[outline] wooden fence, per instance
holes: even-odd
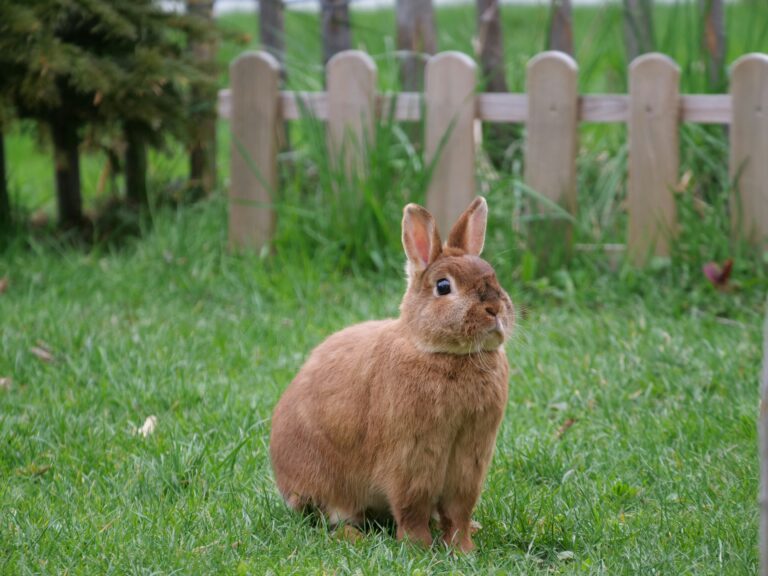
[[[629,94],[577,94],[577,62],[562,52],[543,52],[527,63],[527,94],[476,93],[477,73],[474,61],[460,52],[443,52],[427,61],[424,93],[381,94],[376,91],[376,66],[368,54],[350,50],[334,56],[327,64],[327,93],[280,92],[278,62],[267,52],[247,52],[231,64],[231,89],[219,92],[219,115],[232,121],[232,145],[229,234],[232,247],[259,248],[270,240],[276,223],[271,196],[278,190],[277,171],[278,133],[284,120],[300,119],[305,112],[327,123],[329,146],[349,170],[361,169],[360,145],[371,137],[377,115],[393,109],[395,121],[417,121],[425,110],[425,151],[428,162],[437,157],[427,196],[427,205],[444,231],[475,195],[475,162],[474,121],[526,124],[525,184],[535,191],[574,215],[577,209],[576,162],[579,123],[627,123],[629,144],[627,248],[634,263],[641,264],[651,255],[666,256],[676,227],[674,188],[679,178],[679,123],[730,124],[730,173],[735,185],[731,205],[734,234],[766,248],[768,237],[768,54],[748,54],[735,61],[731,69],[730,95],[679,95],[679,67],[664,54],[646,54],[632,61],[629,71]]]

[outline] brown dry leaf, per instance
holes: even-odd
[[[710,205],[702,199],[697,197],[693,197],[693,206],[699,216],[703,218],[706,214],[709,209],[710,209]]]
[[[219,542],[218,540],[214,542],[209,544],[199,546],[193,549],[193,552],[198,553],[204,553],[213,548],[220,545],[220,540]]]
[[[38,341],[36,346],[33,346],[30,350],[31,353],[44,362],[51,363],[55,362],[55,358],[49,346],[42,341]]]
[[[38,465],[33,463],[21,468],[15,470],[16,475],[19,476],[36,477],[41,476],[47,472],[51,469],[51,465]]]
[[[12,383],[12,379],[9,377],[4,377],[0,378],[0,389],[6,390],[10,390]]]
[[[576,419],[572,418],[567,418],[557,431],[556,434],[557,439],[561,439],[567,431],[571,427],[576,423]]]
[[[0,294],[2,294],[6,292],[8,288],[9,284],[9,281],[7,276],[3,276],[5,277],[0,278]]]
[[[346,541],[354,544],[360,541],[363,537],[363,533],[359,530],[353,526],[348,524],[344,524],[335,530],[335,536],[337,539]]]
[[[674,187],[674,191],[681,193],[685,192],[688,188],[692,179],[692,172],[688,169],[682,176],[678,183]]]
[[[40,209],[31,216],[30,221],[33,227],[38,228],[42,228],[48,226],[50,222],[50,217],[47,213]]]

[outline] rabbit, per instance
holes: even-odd
[[[473,550],[471,517],[491,460],[508,397],[508,361],[503,347],[516,319],[512,301],[499,284],[492,266],[479,257],[484,245],[488,209],[484,198],[477,197],[453,226],[443,247],[433,216],[417,204],[405,205],[402,223],[402,241],[406,255],[407,288],[400,306],[400,318],[365,322],[337,332],[316,347],[276,405],[271,422],[270,455],[276,483],[287,505],[294,510],[319,509],[332,525],[342,522],[359,524],[369,517],[392,516],[396,523],[398,540],[405,538],[431,547],[430,518],[437,516],[444,543],[466,552]]]

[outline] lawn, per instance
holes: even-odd
[[[226,248],[228,125],[220,124],[221,187],[207,200],[183,207],[155,201],[140,238],[84,246],[67,243],[48,228],[22,229],[0,252],[0,574],[230,574],[578,574],[747,574],[757,572],[757,411],[768,259],[732,242],[728,214],[727,142],[720,127],[684,126],[681,138],[681,170],[688,184],[677,196],[680,230],[671,258],[640,271],[595,251],[576,251],[571,260],[543,268],[510,224],[521,203],[519,149],[502,171],[479,176],[479,187],[491,206],[486,254],[518,308],[518,326],[507,348],[511,368],[510,397],[490,472],[475,517],[481,524],[475,553],[459,557],[438,546],[428,551],[395,541],[388,529],[371,529],[359,542],[348,542],[324,524],[289,513],[274,486],[268,456],[270,416],[275,403],[314,346],[331,333],[354,322],[396,315],[404,283],[398,224],[403,203],[422,199],[429,169],[403,129],[383,123],[369,152],[372,164],[368,179],[350,187],[328,169],[323,128],[303,121],[291,133],[294,152],[281,158],[279,222],[272,254],[232,254]],[[578,161],[579,213],[574,226],[576,242],[593,246],[625,240],[626,127],[582,126]],[[581,88],[587,92],[626,90],[616,11],[580,8],[573,12]],[[12,197],[24,213],[53,212],[52,166],[29,125],[20,124],[7,139]],[[681,63],[683,93],[705,90],[692,10],[682,3],[657,9],[657,32],[663,47]],[[503,7],[510,89],[523,90],[525,61],[544,46],[546,9]],[[289,34],[305,44],[288,43],[288,79],[294,89],[320,87],[319,48],[317,14],[290,11],[286,19]],[[396,88],[397,76],[391,45],[394,23],[392,11],[352,12],[356,46],[369,49],[379,66],[381,88]],[[742,2],[729,5],[729,62],[745,51],[768,50],[768,5]],[[475,15],[467,7],[448,7],[437,12],[441,47],[469,50]],[[175,147],[152,157],[150,177],[153,201],[165,196],[187,170],[184,152]],[[238,33],[220,46],[222,63],[253,44],[254,16],[224,17],[221,25]],[[104,159],[94,152],[83,160],[84,192],[90,208],[105,200],[110,189],[98,186]],[[704,261],[735,259],[733,276],[725,290],[716,290],[701,273]],[[153,433],[139,432],[150,415],[157,419]]]
[[[475,554],[458,558],[439,548],[427,551],[397,543],[387,532],[374,530],[356,545],[339,539],[333,531],[289,513],[272,482],[267,449],[270,413],[279,396],[313,346],[331,332],[353,322],[396,314],[404,283],[400,269],[344,275],[327,259],[308,265],[289,258],[226,254],[223,203],[214,200],[178,212],[161,211],[146,238],[119,249],[82,252],[37,241],[13,247],[0,258],[0,275],[9,281],[0,298],[0,378],[9,378],[0,392],[0,573],[384,573],[717,573],[744,574],[756,571],[757,490],[756,425],[762,292],[753,286],[722,295],[703,283],[693,291],[678,289],[673,271],[592,275],[584,265],[549,282],[520,282],[517,265],[504,267],[505,254],[488,252],[522,314],[508,353],[511,365],[510,398],[487,484],[475,516],[482,525]],[[134,433],[151,414],[157,417],[156,431],[147,437]]]

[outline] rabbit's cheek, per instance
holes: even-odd
[[[441,302],[440,313],[436,316],[440,319],[440,323],[447,331],[456,333],[460,332],[466,321],[466,318],[469,311],[463,300],[456,295],[452,298],[448,299],[452,294]],[[430,317],[430,322],[434,323],[434,317]]]

